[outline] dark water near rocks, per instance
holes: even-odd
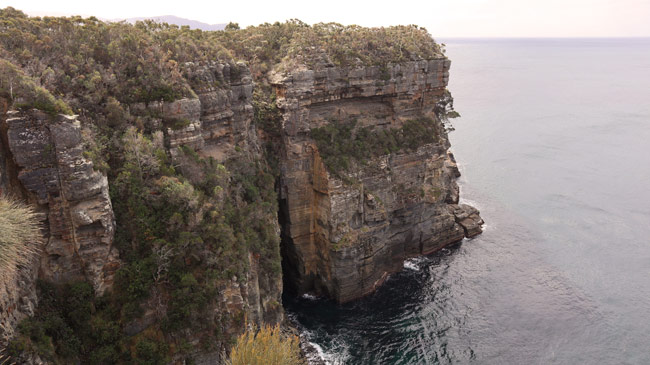
[[[327,361],[333,364],[426,364],[469,363],[492,364],[650,364],[650,39],[562,40],[447,40],[447,53],[452,60],[450,88],[462,117],[453,121],[456,130],[449,135],[461,170],[461,196],[479,208],[487,224],[484,234],[429,257],[407,261],[404,272],[392,276],[376,294],[354,303],[338,306],[323,300],[285,298],[286,309],[301,325],[309,339],[321,348]]]

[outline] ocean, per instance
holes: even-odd
[[[406,261],[404,271],[394,275],[374,294],[345,306],[314,298],[283,298],[288,315],[295,319],[306,337],[330,364],[650,364],[650,39],[443,39],[452,64],[449,87],[461,117],[452,121],[451,144],[462,174],[459,180],[462,200],[479,208],[486,223],[483,234],[428,256]]]

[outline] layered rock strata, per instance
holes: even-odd
[[[238,151],[248,151],[250,143],[255,143],[257,139],[251,125],[253,117],[252,96],[254,84],[248,67],[243,63],[232,65],[225,63],[211,62],[206,64],[202,63],[189,63],[184,66],[186,77],[196,98],[185,98],[171,102],[138,103],[130,106],[131,114],[151,114],[159,117],[158,123],[163,127],[172,156],[177,155],[177,149],[181,146],[191,147],[203,156],[212,157],[219,161],[224,161]]]
[[[115,227],[114,218],[108,190],[108,181],[104,174],[94,170],[92,162],[83,155],[84,146],[82,141],[80,123],[75,117],[60,116],[53,118],[39,111],[33,110],[29,112],[8,111],[6,119],[6,140],[15,166],[17,179],[28,200],[36,205],[36,209],[42,212],[45,234],[40,263],[40,277],[54,282],[64,282],[74,280],[87,280],[91,282],[96,292],[100,294],[112,286],[114,273],[119,266],[118,251],[112,246]]]
[[[404,259],[416,255],[429,253],[469,236],[480,233],[481,220],[475,208],[457,205],[459,190],[455,180],[459,173],[449,149],[450,145],[440,116],[450,98],[446,91],[450,61],[442,56],[437,59],[416,61],[382,67],[339,68],[327,63],[318,64],[312,69],[303,69],[275,76],[274,84],[278,98],[278,106],[283,110],[283,139],[285,154],[282,158],[281,204],[284,223],[283,251],[285,271],[299,293],[313,292],[327,295],[340,302],[350,301],[372,292],[392,273],[402,269]],[[402,127],[405,122],[423,117],[431,119],[435,124],[437,138],[435,142],[374,158],[337,175],[327,170],[310,131],[328,124],[355,121],[358,128],[370,127],[376,130]]]
[[[8,111],[4,109],[0,121],[0,194],[7,194],[24,199],[33,204],[40,217],[43,234],[41,242],[34,242],[36,252],[30,265],[20,266],[9,282],[0,282],[0,344],[13,335],[16,324],[24,317],[33,315],[37,304],[36,279],[40,278],[55,282],[64,282],[74,280],[88,280],[100,294],[112,286],[114,272],[119,267],[118,252],[111,246],[115,229],[106,176],[93,170],[92,162],[84,157],[79,122],[73,117],[58,116],[54,118],[35,110],[27,112]]]

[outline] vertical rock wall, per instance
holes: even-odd
[[[252,95],[254,85],[249,70],[245,64],[241,63],[234,66],[215,62],[206,64],[186,64],[185,67],[188,80],[198,98],[182,99],[170,103],[150,104],[148,108],[161,109],[163,120],[184,120],[188,125],[182,128],[165,128],[172,154],[178,146],[184,145],[192,147],[206,157],[212,157],[219,161],[224,161],[238,150],[250,151],[254,154],[260,152],[255,150],[257,138],[251,124],[253,116]]]
[[[0,124],[0,192],[24,199],[33,204],[40,217],[44,235],[42,242],[33,244],[39,246],[31,264],[18,269],[17,275],[9,282],[0,282],[0,337],[10,338],[18,322],[24,317],[33,315],[37,304],[36,285],[37,278],[58,282],[73,280],[89,280],[99,294],[112,286],[114,271],[119,267],[118,254],[112,247],[114,223],[106,176],[93,170],[91,162],[84,158],[79,124],[74,117],[51,117],[35,110],[27,112],[9,111],[5,109]]]
[[[476,210],[470,207],[457,205],[459,192],[455,180],[459,172],[449,149],[450,145],[442,122],[436,113],[448,98],[446,91],[450,61],[443,57],[437,59],[416,61],[382,67],[339,68],[325,64],[276,76],[274,81],[279,105],[284,114],[283,135],[285,154],[282,159],[282,203],[285,222],[284,244],[285,266],[298,293],[312,292],[329,295],[341,303],[371,293],[393,272],[401,270],[405,258],[435,251],[466,236],[480,233],[480,219]],[[375,158],[363,166],[357,166],[340,178],[328,171],[310,134],[311,129],[335,122],[356,121],[358,126],[378,129],[399,128],[407,121],[427,116],[435,121],[438,140],[410,152],[402,151]],[[473,231],[467,235],[463,225],[472,225]],[[468,220],[462,224],[460,216]]]
[[[39,111],[33,110],[29,112],[8,111],[6,121],[6,138],[16,169],[16,177],[30,202],[35,204],[38,211],[43,213],[44,224],[46,228],[40,263],[40,278],[56,282],[85,279],[91,282],[97,293],[102,293],[112,286],[113,276],[119,266],[118,251],[112,246],[115,227],[113,213],[108,191],[108,183],[105,175],[93,169],[92,162],[83,156],[83,143],[81,139],[80,125],[76,118],[63,116],[51,117]]]

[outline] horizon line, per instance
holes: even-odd
[[[432,35],[434,39],[444,38],[449,39],[515,39],[650,39],[650,35],[630,36],[440,36]]]

